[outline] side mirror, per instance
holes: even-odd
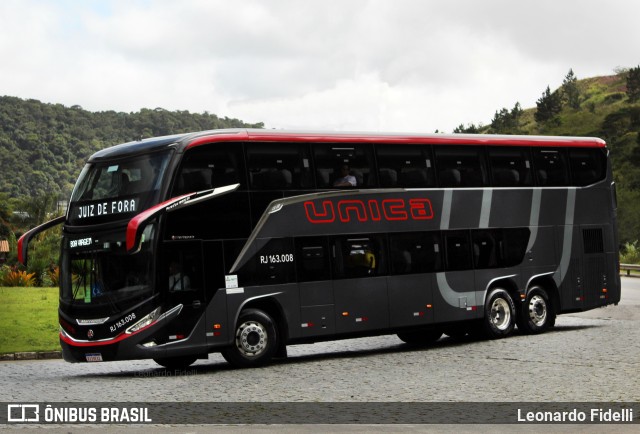
[[[36,235],[43,231],[60,224],[64,223],[66,216],[61,216],[59,217],[44,223],[30,230],[21,236],[17,243],[18,257],[18,261],[25,266],[27,265],[28,257],[28,245],[30,240]]]

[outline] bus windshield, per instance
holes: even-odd
[[[114,234],[97,237],[86,237],[82,238],[65,236],[61,260],[62,271],[61,275],[60,300],[72,308],[87,312],[96,308],[103,312],[116,314],[127,309],[152,295],[154,291],[153,277],[155,272],[153,249],[155,235],[155,225],[148,225],[143,235],[140,250],[133,255],[127,254],[122,237]]]
[[[162,177],[169,160],[169,151],[114,161],[90,163],[85,166],[79,178],[71,198],[71,204],[69,218],[70,224],[90,224],[129,217],[157,203]]]

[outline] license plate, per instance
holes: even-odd
[[[89,362],[102,362],[103,360],[101,353],[89,353],[87,354],[86,355],[86,361]]]

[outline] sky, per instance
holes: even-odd
[[[134,112],[144,108],[206,112],[250,122],[264,122],[266,128],[388,132],[452,132],[459,124],[489,124],[496,111],[520,103],[523,108],[533,107],[546,88],[557,89],[571,68],[579,79],[614,74],[616,70],[640,65],[640,25],[640,2],[620,0],[221,0],[0,0],[0,94],[82,107],[88,110]]]

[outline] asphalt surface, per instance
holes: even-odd
[[[141,361],[86,364],[69,364],[60,360],[0,361],[0,391],[5,402],[191,402],[466,402],[640,402],[640,279],[623,278],[622,302],[618,305],[583,313],[560,316],[554,329],[542,335],[526,336],[517,333],[506,339],[491,341],[456,341],[444,337],[431,348],[414,348],[402,343],[395,335],[289,347],[289,358],[261,369],[232,370],[217,353],[183,371],[167,371],[151,361]],[[315,425],[306,427],[315,432],[378,431],[382,425]],[[484,425],[435,425],[438,432],[475,432]],[[186,432],[204,432],[215,428],[179,425],[173,428],[157,427],[149,431]],[[429,426],[393,425],[382,430],[388,432],[429,431]],[[520,425],[517,430],[525,432],[543,429],[541,425]],[[608,432],[627,432],[631,425],[614,425]],[[245,426],[242,432],[263,432],[267,428],[260,426]],[[555,432],[569,432],[570,426],[553,425]],[[276,430],[287,432],[295,427],[285,424]],[[588,432],[598,427],[580,425],[580,431]],[[73,426],[63,432],[81,431]]]

